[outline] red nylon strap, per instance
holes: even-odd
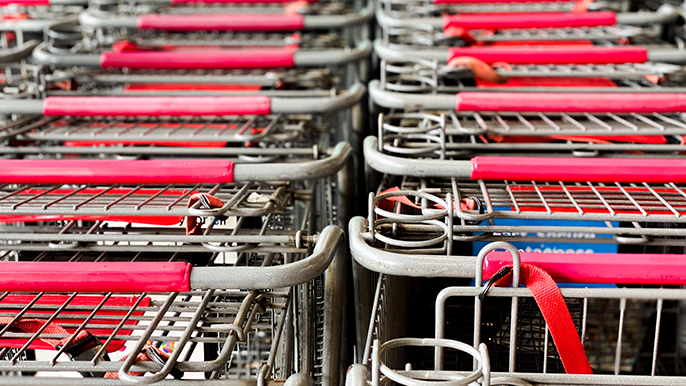
[[[147,349],[151,349],[155,351],[165,362],[169,359],[169,355],[157,348],[151,345],[146,345],[141,352],[137,354],[135,362],[146,362],[155,361],[146,353]],[[104,375],[104,379],[118,379],[120,375],[116,372],[109,372]],[[127,374],[134,376],[140,376],[145,373],[139,372],[130,372]],[[128,354],[120,359],[120,363],[124,361],[130,356]]]
[[[565,370],[569,374],[593,374],[592,370],[577,331],[563,297],[555,282],[549,274],[536,266],[520,264],[520,283],[527,286],[532,293],[534,298],[540,309],[547,324]],[[496,282],[495,286],[509,286],[513,280],[511,272]]]
[[[5,326],[11,323],[13,328],[29,333],[37,333],[45,324],[47,320],[39,319],[20,319],[12,323],[13,318],[11,317],[0,317],[0,326]],[[59,325],[55,323],[51,323],[41,332],[44,334],[56,334],[71,335],[69,332]],[[69,340],[69,336],[62,339],[52,339],[42,338],[40,340],[55,348],[64,345]],[[88,337],[88,333],[84,330],[82,330],[71,343],[75,344]]]
[[[190,197],[187,205],[190,209],[197,201],[201,200],[201,196],[205,198],[211,209],[212,208],[220,208],[224,206],[223,202],[219,199],[215,197],[208,194],[202,193],[196,193]],[[203,233],[202,227],[203,223],[202,222],[198,223],[198,216],[188,216],[186,219],[186,235],[202,235]]]

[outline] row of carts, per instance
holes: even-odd
[[[590,385],[670,386],[683,384],[686,376],[686,230],[685,117],[686,14],[680,2],[555,0],[203,0],[0,0],[0,366],[0,385],[60,386],[131,384],[253,386],[345,386]]]
[[[347,373],[346,386],[398,384],[410,386],[445,385],[675,385],[684,383],[686,350],[684,231],[686,192],[684,176],[685,90],[682,75],[685,63],[683,6],[679,3],[640,1],[380,0],[375,9],[377,24],[373,53],[379,60],[378,77],[368,84],[373,116],[370,133],[363,142],[368,192],[367,208],[349,222],[348,237],[353,260],[356,333],[355,363]]]
[[[364,122],[363,99],[372,45],[367,39],[374,8],[365,1],[154,1],[10,0],[1,5],[0,186],[0,385],[109,385],[113,384],[206,385],[340,385],[351,354],[348,338],[348,251],[342,231],[352,213],[351,200],[355,190],[353,148]]]

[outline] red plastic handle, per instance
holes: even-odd
[[[233,183],[233,162],[225,160],[72,160],[0,160],[0,183],[23,184],[163,184]]]
[[[227,96],[225,97],[46,97],[43,106],[43,113],[47,116],[53,115],[60,116],[66,115],[73,116],[206,116],[229,115],[265,115],[271,112],[271,102],[269,97],[257,96],[241,97]]]
[[[294,50],[272,49],[253,49],[249,50],[227,50],[205,51],[140,51],[118,52],[105,52],[101,54],[100,63],[102,68],[165,69],[269,69],[285,67],[290,68],[295,67]]]
[[[611,26],[616,24],[616,16],[614,12],[610,11],[601,11],[597,12],[571,13],[501,13],[468,14],[444,15],[444,29],[451,27],[457,27],[468,30],[487,29],[485,30],[506,29],[551,28],[586,27]]]
[[[84,292],[100,293],[107,292],[186,292],[190,290],[190,277],[191,265],[183,262],[23,262],[1,262],[0,267],[0,291],[21,292]]]
[[[171,4],[175,5],[176,4],[237,4],[244,3],[267,4],[276,4],[289,3],[294,1],[292,0],[171,0]],[[318,0],[298,0],[300,1],[304,1],[312,3],[318,2]]]
[[[511,157],[476,157],[471,160],[471,180],[491,180],[567,182],[581,182],[660,183],[686,183],[686,159],[645,159],[575,158],[512,157]]]
[[[150,14],[138,16],[138,28],[174,31],[226,31],[249,32],[270,32],[299,31],[304,29],[304,16],[297,14],[243,14],[238,13],[234,14]]]
[[[532,253],[520,252],[521,262],[538,267],[549,273],[556,282],[569,283],[645,284],[650,285],[686,285],[686,255],[666,254],[619,254],[603,253],[581,254],[547,253]],[[494,251],[488,254],[484,261],[484,280],[488,279],[502,267],[508,265],[512,265],[512,258],[509,252]]]
[[[686,112],[686,94],[672,93],[531,93],[502,92],[494,93],[462,92],[457,94],[456,111],[527,112],[608,113],[671,113]]]
[[[635,63],[645,63],[648,59],[648,54],[645,48],[640,46],[612,47],[586,46],[556,46],[552,47],[542,46],[533,46],[511,47],[497,46],[493,47],[465,47],[449,48],[448,53],[449,61],[457,57],[473,57],[489,64],[504,62],[511,64],[612,64]]]
[[[45,6],[50,5],[50,1],[48,0],[0,0],[0,6],[16,5],[17,6],[29,6],[27,7],[36,6]]]

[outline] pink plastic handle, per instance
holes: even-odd
[[[23,184],[161,184],[229,183],[233,182],[233,162],[228,160],[220,160],[215,160],[60,160],[0,160],[0,183]]]
[[[265,115],[271,113],[271,101],[269,97],[259,96],[228,96],[224,97],[48,97],[44,100],[43,109],[43,114],[47,116],[61,116],[65,115],[74,116],[206,116],[229,115]]]
[[[565,2],[574,2],[577,0],[434,0],[433,2],[436,4],[498,4],[521,3],[542,3]]]
[[[252,49],[249,50],[186,51],[145,51],[105,52],[101,54],[100,63],[102,68],[162,69],[256,69],[291,68],[295,66],[294,51],[279,49]]]
[[[639,46],[611,47],[589,46],[530,46],[510,47],[496,46],[494,47],[464,47],[450,48],[448,52],[449,60],[458,57],[473,57],[489,64],[504,62],[511,64],[612,64],[635,63],[645,63],[648,59],[648,54],[645,48]]]
[[[118,52],[105,52],[101,54],[100,63],[102,68],[162,69],[258,69],[291,68],[295,66],[294,51],[278,49],[253,49],[249,50],[186,51],[140,51]]]
[[[490,157],[486,156],[471,158],[471,180],[495,180],[557,182],[603,182],[612,183],[616,182],[625,183],[686,183],[686,159],[640,159],[624,158],[620,159],[602,158],[559,158],[527,157]]]
[[[234,14],[154,14],[142,15],[138,17],[138,28],[174,31],[226,31],[249,32],[268,32],[301,31],[304,27],[304,16],[297,14],[292,15],[282,14],[243,14],[238,13]]]
[[[619,284],[672,285],[686,285],[686,255],[666,254],[621,254],[603,253],[581,254],[549,253],[532,253],[520,252],[521,262],[539,267],[549,273],[556,282],[565,283],[596,283]],[[487,280],[501,268],[507,265],[512,265],[512,258],[509,252],[494,251],[488,254],[484,261],[484,280]]]
[[[456,111],[530,112],[603,113],[673,113],[686,112],[686,94],[674,93],[530,93],[505,92],[491,93],[468,92],[457,93]]]
[[[616,24],[616,16],[614,12],[610,11],[598,11],[600,12],[568,13],[528,13],[468,14],[444,15],[444,29],[451,27],[458,27],[467,30],[485,29],[489,30],[500,29],[556,28],[612,26]]]
[[[251,3],[258,4],[283,4],[292,2],[295,0],[171,0],[171,4],[175,5],[178,4],[239,4],[243,3],[247,4]],[[304,1],[312,3],[318,2],[318,0],[298,0],[300,1]]]
[[[0,291],[17,292],[95,292],[99,293],[108,292],[186,292],[190,290],[190,277],[191,265],[183,262],[29,262],[1,262],[0,267]]]
[[[36,6],[45,6],[50,5],[50,1],[48,0],[0,0],[0,6],[7,6],[11,5],[20,6],[25,6],[29,7]]]

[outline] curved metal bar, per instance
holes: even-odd
[[[271,97],[271,113],[276,114],[323,113],[336,111],[351,107],[359,102],[366,92],[365,86],[360,83],[355,83],[346,91],[342,92],[338,95],[327,98],[291,98]]]
[[[234,164],[234,181],[276,181],[287,180],[291,181],[300,180],[310,180],[330,176],[344,168],[348,159],[352,153],[352,146],[346,142],[341,142],[334,147],[330,156],[324,159],[307,162],[296,163],[254,164]]]
[[[373,102],[378,105],[386,108],[397,109],[420,109],[443,110],[455,111],[457,105],[457,98],[455,94],[432,95],[428,94],[414,94],[394,92],[383,89],[381,84],[378,80],[374,80],[369,83],[369,88],[370,96]]]
[[[476,258],[471,256],[412,255],[408,254],[390,252],[375,248],[369,245],[365,239],[367,232],[366,218],[356,217],[349,222],[349,243],[352,256],[357,263],[369,270],[376,272],[390,275],[412,277],[474,278]]]
[[[359,61],[366,58],[371,54],[372,46],[368,40],[359,43],[357,47],[348,49],[326,50],[302,50],[293,52],[293,59],[296,66],[310,66],[339,65]]]
[[[404,176],[422,177],[471,178],[471,161],[444,160],[424,159],[411,159],[386,155],[378,150],[378,139],[371,136],[365,139],[363,148],[364,156],[367,162],[373,169],[383,173]]]
[[[209,289],[238,288],[246,290],[270,288],[280,288],[289,287],[307,282],[322,274],[329,266],[334,257],[340,250],[340,246],[343,242],[343,229],[333,225],[329,225],[320,234],[312,254],[305,259],[285,265],[269,267],[193,267],[190,273],[190,288],[195,289]]]

